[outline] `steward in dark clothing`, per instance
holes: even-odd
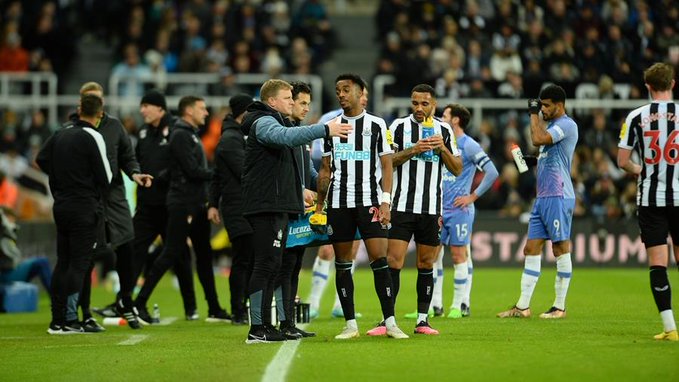
[[[92,249],[97,247],[97,229],[98,221],[103,218],[99,213],[103,198],[112,178],[111,168],[106,157],[106,148],[102,137],[95,129],[91,122],[96,122],[103,106],[101,99],[95,96],[84,96],[82,100],[83,120],[77,120],[70,127],[59,130],[45,144],[36,158],[36,163],[49,177],[50,188],[55,200],[53,208],[54,217],[57,228],[57,260],[52,279],[52,321],[47,332],[51,334],[64,334],[83,331],[78,321],[76,304],[92,259]]]
[[[170,183],[167,197],[168,219],[166,238],[163,251],[155,261],[138,296],[135,304],[139,312],[140,319],[149,323],[153,322],[146,307],[150,295],[164,274],[184,252],[185,240],[190,237],[196,256],[197,271],[209,308],[207,322],[228,321],[231,317],[219,306],[212,265],[212,251],[210,245],[210,228],[207,216],[207,183],[212,177],[212,173],[207,167],[207,163],[201,142],[197,134],[197,128],[205,123],[207,113],[204,100],[191,96],[181,98],[179,107],[182,118],[176,122],[170,133],[169,143],[170,153]]]
[[[116,267],[120,280],[120,290],[117,297],[121,305],[121,315],[123,310],[131,311],[132,302],[131,297],[136,281],[133,274],[133,252],[132,242],[134,235],[132,217],[126,196],[121,170],[132,180],[141,175],[140,168],[135,156],[131,142],[121,122],[108,114],[104,113],[99,123],[95,128],[102,135],[106,148],[107,157],[113,177],[104,199],[104,226],[102,230],[108,246],[101,246],[97,255],[106,255],[111,251],[115,251]],[[85,330],[97,332],[104,330],[98,325],[91,321],[90,305],[91,287],[91,280],[89,273],[84,281],[79,303],[82,310]],[[74,114],[64,128],[68,127],[77,121],[78,115]],[[133,323],[129,326],[136,329],[140,326]]]
[[[178,119],[165,110],[156,127],[151,124],[144,124],[140,130],[136,153],[141,169],[154,177],[154,182],[150,188],[137,187],[137,204],[135,214],[133,218],[135,235],[134,244],[134,270],[135,280],[139,277],[144,268],[147,276],[156,257],[148,255],[148,248],[160,234],[162,241],[166,243],[166,232],[168,217],[166,201],[169,188],[169,170],[170,160],[169,137],[171,128]],[[190,316],[194,314],[197,308],[193,279],[193,274],[188,247],[185,243],[182,257],[178,257],[174,263],[174,268],[179,284],[186,316]]]
[[[269,80],[262,87],[262,99],[268,103],[256,102],[249,107],[243,123],[244,131],[248,132],[243,177],[243,190],[244,214],[253,228],[254,263],[249,288],[251,327],[247,343],[277,341],[286,339],[279,333],[271,331],[270,310],[276,276],[281,266],[282,254],[287,238],[287,227],[290,214],[297,215],[304,212],[303,189],[303,164],[302,153],[297,147],[329,135],[329,127],[321,124],[302,128],[291,128],[291,122],[272,106],[284,108],[290,93],[288,84],[279,80]]]
[[[222,126],[222,134],[215,152],[215,169],[209,192],[209,207],[218,209],[221,214],[223,223],[232,244],[233,258],[229,278],[233,323],[246,323],[247,311],[246,305],[247,295],[246,291],[249,278],[249,266],[252,254],[252,235],[253,231],[249,223],[243,216],[243,199],[241,187],[241,181],[245,151],[245,136],[238,121],[230,114],[224,120]],[[244,111],[238,117],[242,117]]]

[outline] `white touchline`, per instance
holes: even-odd
[[[159,324],[154,324],[157,325],[164,326],[169,325],[175,322],[178,318],[176,317],[167,317],[161,319]]]
[[[135,345],[143,341],[149,337],[149,335],[132,335],[127,339],[118,343],[117,345]]]
[[[285,381],[287,374],[295,354],[298,346],[304,340],[300,339],[301,340],[295,340],[285,341],[270,363],[268,365],[262,378],[262,382],[280,382]],[[307,325],[306,324],[298,325],[299,329],[305,329]]]

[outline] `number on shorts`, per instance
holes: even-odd
[[[553,222],[554,230],[555,235],[558,235],[560,231],[560,221],[557,219],[556,218]]]
[[[378,222],[380,221],[379,214],[379,210],[378,208],[373,206],[374,207],[370,207],[369,212],[370,213],[373,215],[371,222]]]
[[[468,224],[464,223],[466,224],[457,224],[455,225],[458,238],[459,237],[466,237],[468,233],[468,227],[467,229]]]

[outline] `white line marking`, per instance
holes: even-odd
[[[149,337],[149,335],[132,335],[127,339],[118,343],[117,345],[121,345],[125,346],[126,345],[135,345],[143,341]]]
[[[178,318],[176,317],[167,317],[161,319],[159,324],[154,324],[157,325],[162,326],[166,326],[171,324],[175,322]]]
[[[289,369],[299,344],[304,340],[300,339],[298,340],[292,340],[286,341],[280,348],[276,355],[268,365],[262,378],[262,382],[281,382],[285,381]],[[297,326],[301,329],[305,329],[308,324],[304,324]]]
[[[88,347],[101,346],[101,344],[72,344],[68,345],[64,344],[65,345],[48,345],[43,347],[46,349],[56,348],[73,347]]]

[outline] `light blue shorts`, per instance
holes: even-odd
[[[530,215],[528,233],[528,239],[539,239],[550,240],[554,242],[570,240],[573,211],[575,206],[575,199],[564,199],[560,197],[537,198]]]
[[[465,208],[464,209],[456,208],[452,210],[444,210],[442,215],[443,221],[441,236],[441,244],[448,246],[465,246],[470,243],[471,239],[473,224],[475,216],[475,208],[473,206]]]

